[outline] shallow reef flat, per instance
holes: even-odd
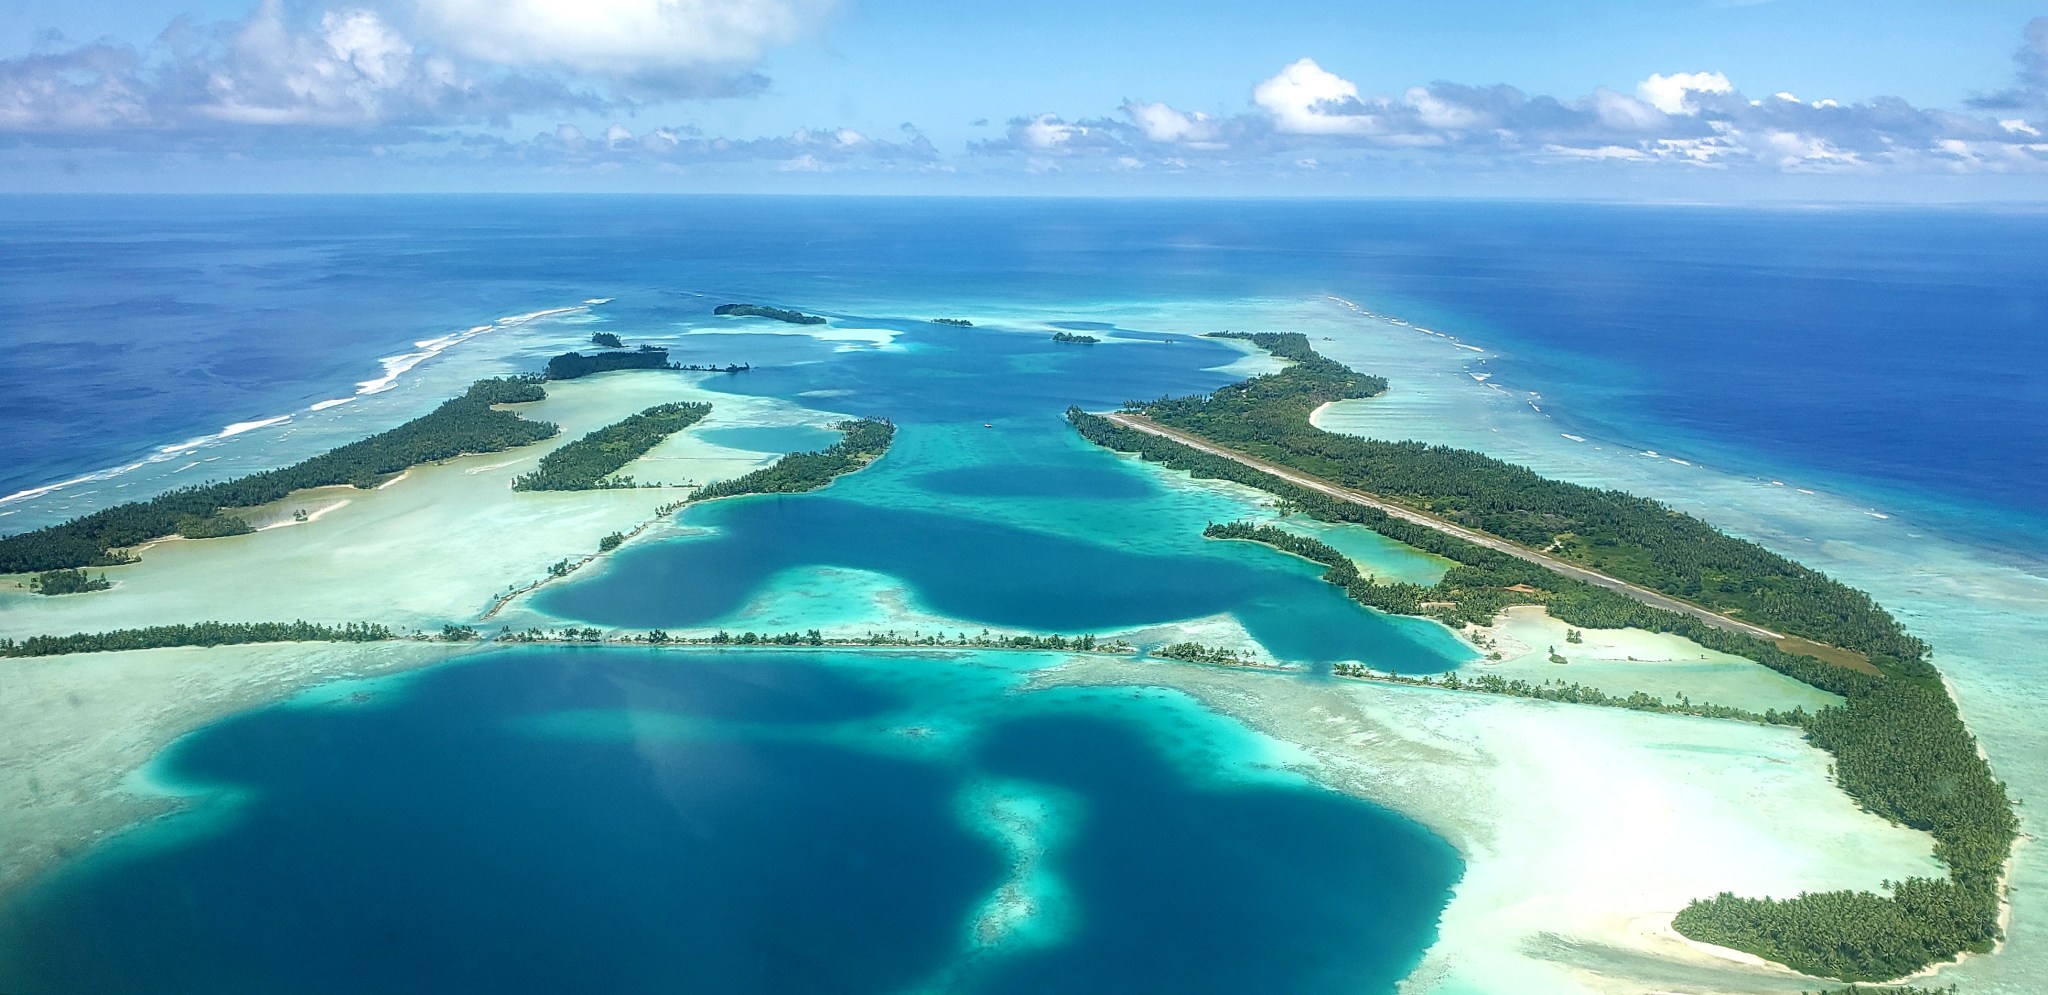
[[[188,647],[8,660],[0,672],[0,765],[0,798],[6,799],[8,817],[0,820],[0,897],[4,897],[52,862],[80,852],[111,832],[176,809],[180,803],[173,786],[151,784],[142,772],[149,761],[180,736],[214,721],[324,685],[330,696],[351,697],[359,691],[329,682],[370,678],[445,661],[471,649],[459,644],[402,642],[369,644],[276,644],[206,648]]]
[[[1553,681],[1580,684],[1622,697],[1638,691],[1674,702],[1680,694],[1691,700],[1758,712],[1802,708],[1809,712],[1842,702],[1839,696],[1811,687],[1745,659],[1705,648],[1679,635],[1638,630],[1572,629],[1535,605],[1509,608],[1489,626],[1469,628],[1466,637],[1481,640],[1480,649],[1502,655],[1499,661],[1486,660],[1466,671],[1538,683]],[[1553,652],[1566,663],[1552,661]]]
[[[1809,889],[1874,888],[1884,879],[1938,873],[1930,838],[1860,811],[1830,783],[1826,757],[1788,729],[1424,689],[1212,668],[1148,665],[1091,657],[1036,675],[1032,686],[1141,684],[1174,688],[1309,757],[1301,771],[1333,788],[1378,802],[1418,820],[1458,848],[1467,865],[1439,927],[1439,938],[1402,990],[1413,993],[1636,993],[1653,990],[1771,993],[1811,990],[1813,980],[1690,943],[1669,930],[1669,918],[1692,899],[1724,890],[1785,895]]]
[[[111,591],[55,597],[33,596],[20,587],[0,589],[0,635],[15,637],[199,621],[368,620],[403,628],[472,621],[509,587],[544,579],[551,563],[590,556],[607,533],[628,532],[655,519],[656,508],[687,496],[681,488],[639,488],[568,492],[512,492],[509,482],[552,450],[589,432],[656,404],[672,401],[707,401],[714,411],[697,426],[671,437],[620,472],[644,482],[697,483],[733,476],[772,462],[776,455],[716,445],[695,437],[703,429],[820,424],[838,417],[775,400],[718,393],[701,385],[711,375],[629,372],[549,384],[546,400],[518,407],[523,417],[559,423],[562,434],[534,446],[414,468],[377,489],[327,488],[297,496],[270,510],[284,525],[241,536],[202,540],[164,540],[143,548],[141,563],[106,569]],[[291,523],[290,510],[307,507],[311,521]]]

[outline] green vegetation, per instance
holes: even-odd
[[[1203,533],[1208,538],[1259,542],[1328,567],[1322,579],[1341,587],[1348,587],[1359,575],[1354,562],[1336,549],[1320,541],[1268,525],[1257,525],[1241,522],[1211,523]]]
[[[1533,682],[1487,674],[1466,677],[1454,672],[1439,676],[1410,677],[1398,674],[1375,672],[1357,664],[1338,664],[1332,667],[1336,676],[1535,699],[1553,702],[1621,708],[1638,711],[1687,715],[1774,725],[1800,726],[1806,723],[1809,717],[1802,707],[1784,712],[1772,709],[1762,713],[1707,703],[1694,703],[1681,693],[1674,702],[1641,692],[1620,696],[1575,683],[1567,684],[1561,680]]]
[[[599,545],[599,552],[609,552],[622,545],[626,537],[623,533],[614,531],[601,538]]]
[[[1102,340],[1092,335],[1080,334],[1064,331],[1058,331],[1052,337],[1052,341],[1058,343],[1081,344],[1096,344]]]
[[[592,432],[542,457],[535,471],[515,478],[512,488],[519,491],[556,491],[635,487],[632,478],[615,478],[611,475],[670,436],[708,416],[712,407],[703,403],[670,403],[648,408],[621,421]]]
[[[794,324],[809,325],[825,324],[827,319],[819,316],[809,315],[796,311],[755,304],[723,304],[714,309],[714,314],[721,315],[748,317],[762,317]]]
[[[785,456],[772,465],[727,481],[714,482],[698,489],[690,496],[692,501],[759,493],[795,493],[821,488],[837,476],[863,468],[886,452],[893,438],[895,426],[886,420],[860,419],[834,425],[844,436],[840,442],[822,451],[794,453]]]
[[[1459,524],[1504,538],[1615,577],[1770,628],[1861,653],[1924,671],[1925,646],[1865,594],[1748,541],[1737,539],[1651,499],[1546,479],[1525,468],[1469,451],[1414,442],[1387,442],[1324,432],[1310,424],[1309,415],[1324,402],[1379,395],[1387,385],[1315,353],[1301,334],[1231,334],[1295,362],[1285,370],[1219,389],[1210,396],[1166,399],[1130,407],[1157,422],[1344,486],[1357,488]]]
[[[120,505],[53,526],[0,539],[0,574],[119,564],[133,559],[116,551],[177,533],[188,519],[204,522],[216,518],[223,509],[251,507],[283,499],[295,490],[344,484],[367,489],[412,466],[466,454],[496,452],[552,437],[560,430],[553,424],[526,420],[492,405],[537,401],[546,395],[533,378],[484,379],[428,414],[397,427],[287,467],[232,480],[169,491],[150,500]]]
[[[1263,666],[1231,649],[1211,646],[1191,641],[1171,644],[1154,651],[1152,655],[1191,663],[1226,666]]]
[[[180,516],[176,526],[176,535],[189,539],[217,538],[253,533],[254,529],[246,520],[238,516],[225,514],[215,514],[207,516],[191,515]]]
[[[285,623],[244,623],[210,622],[117,630],[100,633],[81,633],[65,636],[34,636],[22,641],[0,638],[0,657],[38,657],[67,654],[187,646],[214,646],[280,642],[372,642],[396,638],[386,626],[365,622],[348,623],[338,627],[300,621]]]
[[[31,578],[28,585],[30,590],[39,595],[52,596],[106,590],[113,586],[103,573],[96,577],[90,577],[83,570],[73,569],[44,571]]]
[[[973,323],[969,320],[954,318],[935,318],[930,321],[937,324],[959,327],[973,327]]]
[[[1846,987],[1818,992],[1802,992],[1802,995],[1958,995],[1958,989],[1954,986],[1938,989],[1911,986],[1901,987],[1870,988],[1858,985],[1850,985]]]
[[[1232,480],[1270,492],[1286,506],[1325,521],[1356,523],[1456,563],[1435,586],[1379,582],[1361,575],[1344,582],[1349,595],[1363,604],[1393,613],[1484,623],[1512,604],[1538,604],[1571,627],[1669,631],[1716,650],[1744,657],[1845,699],[1810,716],[1779,715],[1803,726],[1810,742],[1833,756],[1836,781],[1859,806],[1932,835],[1949,875],[1890,883],[1885,894],[1841,891],[1774,900],[1722,895],[1687,906],[1674,925],[1687,937],[1757,954],[1813,975],[1856,981],[1893,979],[1967,951],[1987,951],[2002,933],[1997,922],[2002,870],[2018,830],[2010,799],[1983,759],[1919,641],[1864,593],[1648,499],[1554,481],[1477,453],[1413,443],[1388,443],[1320,432],[1308,423],[1309,413],[1326,401],[1379,394],[1386,384],[1316,355],[1300,335],[1243,336],[1296,363],[1288,369],[1197,396],[1128,406],[1158,421],[1337,483],[1364,490],[1751,621],[1866,655],[1876,673],[1864,673],[1640,602],[1430,528],[1300,487],[1261,471],[1072,409],[1068,418],[1090,441],[1196,475]],[[1450,676],[1436,686],[1703,715],[1715,707],[1608,696],[1582,687]],[[1290,537],[1273,543],[1324,563],[1305,539]],[[1223,536],[1274,541],[1253,526],[1226,526],[1247,534]]]
[[[642,346],[634,351],[602,352],[587,355],[577,352],[566,353],[552,358],[547,364],[544,375],[547,380],[568,380],[599,373],[632,369],[673,369],[666,350],[652,346]]]
[[[604,348],[613,349],[624,349],[624,343],[617,334],[608,332],[595,332],[590,339],[591,344]]]
[[[996,634],[984,629],[979,634],[912,631],[871,631],[855,637],[826,637],[817,629],[779,633],[757,633],[750,631],[735,634],[722,630],[710,636],[683,637],[656,629],[642,635],[622,637],[629,642],[694,646],[774,646],[959,648],[1128,654],[1135,651],[1129,643],[1118,640],[1102,641],[1092,635],[1068,636],[1058,635]],[[605,642],[602,629],[569,627],[556,630],[532,628],[517,633],[502,628],[496,639],[524,643],[543,642]]]

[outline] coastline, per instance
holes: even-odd
[[[1812,990],[1818,982],[1777,965],[1736,962],[1693,947],[1668,928],[1671,917],[1690,900],[1728,889],[1784,895],[1810,889],[1876,886],[1880,878],[1935,872],[1931,838],[1860,811],[1826,778],[1826,759],[1793,730],[1366,682],[1317,683],[1225,668],[1130,668],[1117,661],[1078,661],[1036,675],[1029,687],[1143,685],[1177,690],[1273,739],[1297,745],[1316,761],[1307,774],[1330,788],[1384,806],[1416,820],[1456,847],[1467,864],[1432,946],[1401,991],[1408,993],[1520,992],[1631,995],[1660,988],[1768,995]]]
[[[7,721],[0,722],[0,755],[11,759],[0,767],[0,796],[18,800],[0,823],[0,900],[5,900],[49,867],[110,836],[182,809],[185,803],[175,795],[151,789],[139,775],[174,741],[215,721],[278,702],[329,682],[387,675],[455,659],[476,647],[458,644],[400,641],[364,644],[294,643],[153,649],[9,660],[0,670],[0,701],[6,702]]]
[[[711,392],[689,374],[626,372],[549,385],[549,398],[522,407],[521,415],[563,425],[561,436],[511,452],[465,456],[418,468],[330,508],[315,521],[219,539],[157,541],[138,563],[104,568],[114,590],[53,598],[0,590],[0,636],[19,638],[42,633],[92,631],[204,620],[241,621],[379,619],[399,628],[438,630],[443,623],[472,621],[519,578],[544,577],[550,563],[587,556],[604,536],[648,523],[650,507],[674,501],[677,489],[649,487],[569,492],[513,492],[509,480],[540,457],[573,439],[657,403],[676,400],[708,400],[714,412],[698,426],[719,427],[814,423],[823,413],[777,400]],[[698,440],[695,427],[670,437],[629,466],[680,466],[705,479],[729,477],[769,464],[777,457]]]
[[[1543,732],[1547,742],[1587,765],[1596,765],[1604,757],[1598,752],[1557,738],[1569,723],[1583,722],[1599,725],[1614,720],[1580,717],[1599,710],[1578,708],[1553,720],[1529,718],[1538,712],[1481,712],[1495,705],[1402,706],[1398,697],[1350,707],[1375,722],[1360,726],[1369,735],[1365,743],[1331,744],[1322,762],[1336,772],[1324,771],[1332,787],[1409,812],[1409,804],[1430,817],[1414,816],[1451,841],[1468,857],[1468,881],[1476,874],[1478,885],[1469,893],[1461,883],[1457,918],[1405,992],[1463,992],[1466,981],[1490,979],[1490,991],[1641,991],[1644,984],[1697,985],[1705,977],[1718,978],[1712,984],[1742,985],[1727,990],[1768,992],[1806,990],[1773,986],[1781,983],[1814,986],[1814,980],[1765,967],[1728,974],[1731,968],[1712,960],[1729,961],[1725,949],[1684,939],[1668,928],[1672,909],[1622,908],[1633,883],[1611,869],[1602,868],[1607,895],[1572,893],[1551,914],[1573,925],[1568,929],[1550,928],[1549,921],[1525,910],[1558,891],[1539,891],[1516,873],[1519,863],[1542,853],[1534,844],[1541,841],[1563,853],[1586,855],[1588,861],[1606,858],[1610,853],[1589,847],[1586,840],[1608,840],[1613,852],[1624,854],[1638,874],[1655,874],[1656,862],[1627,847],[1632,841],[1616,842],[1596,829],[1585,838],[1560,839],[1586,823],[1578,814],[1545,810],[1524,799],[1519,823],[1497,813],[1490,824],[1485,813],[1432,810],[1428,801],[1412,794],[1413,784],[1399,784],[1400,778],[1456,781],[1457,775],[1448,769],[1463,763],[1481,764],[1481,770],[1466,782],[1474,786],[1474,798],[1498,797],[1516,787],[1511,780],[1553,778],[1571,773],[1513,765],[1502,758],[1524,744],[1474,727],[1473,714],[1515,715],[1507,724],[1520,723]],[[1272,686],[1210,682],[1180,673],[1185,670],[1239,672],[1251,669],[1200,666],[1162,667],[1146,665],[1143,672],[1104,674],[1103,685],[1136,684],[1186,690],[1211,709],[1291,743],[1299,736],[1318,743],[1329,732],[1305,724],[1302,715],[1268,714],[1276,708],[1256,699],[1273,692]],[[1799,873],[1812,873],[1818,887],[1875,886],[1875,879],[1865,880],[1870,867],[1847,867],[1828,855],[1813,856],[1808,847],[1803,858],[1776,855]],[[1376,770],[1375,759],[1358,755],[1363,744],[1378,747],[1397,741],[1416,747],[1432,745],[1432,735],[1451,745],[1446,755],[1465,759],[1436,764],[1418,763]],[[1674,810],[1685,810],[1681,801],[1708,815],[1699,820],[1705,825],[1750,832],[1771,808],[1760,808],[1756,813],[1731,813],[1695,798],[1665,799]],[[1623,726],[1620,731],[1608,730],[1594,739],[1620,753],[1666,745],[1663,738],[1685,738],[1656,731],[1665,727]],[[1771,741],[1701,734],[1685,742],[1705,748],[1759,751],[1762,756],[1778,745]],[[1709,768],[1673,762],[1668,768],[1684,776],[1709,779],[1733,797],[1744,797],[1739,781]],[[1700,850],[1666,849],[1666,859],[1734,860],[1728,844],[1721,843]],[[1747,893],[1785,895],[1784,880],[1754,877],[1729,887]],[[1826,782],[1825,771],[1816,773],[1811,763],[1778,757],[1785,766],[1798,766],[1802,779],[1799,790],[1809,789],[1808,781]],[[1341,711],[1343,700],[1359,695],[1338,687],[1338,698],[1309,705],[1330,715]],[[418,479],[391,491],[395,496],[448,470],[447,465],[422,469]],[[1501,840],[1508,824],[1528,831],[1532,837],[1511,848]],[[486,467],[472,467],[458,471],[470,477],[522,463],[524,458]],[[1521,971],[1533,971],[1542,981],[1523,988],[1507,987]],[[1565,793],[1589,806],[1608,800],[1596,791]],[[1883,839],[1885,834],[1873,827],[1857,824],[1841,831],[1861,841],[1866,830]],[[2005,863],[2008,880],[2021,860],[2018,846]],[[1424,730],[1402,740],[1403,722],[1419,723]],[[1748,838],[1768,848],[1774,837],[1759,833]],[[208,542],[172,543],[173,547],[208,547]],[[1569,708],[1521,702],[1519,708]],[[1626,911],[1636,914],[1619,926],[1613,921]],[[1086,661],[1076,669],[1107,665],[1106,661]],[[2010,900],[2002,900],[2001,914],[2010,918]],[[1661,962],[1662,967],[1646,966],[1632,957]],[[1545,759],[1553,768],[1566,762],[1554,756]],[[1928,975],[1956,965],[1952,963],[1929,969]],[[1397,796],[1407,800],[1401,805],[1384,799]],[[1503,934],[1515,937],[1511,945],[1500,940]],[[315,681],[327,679],[306,674],[302,679]],[[1845,845],[1843,852],[1857,852],[1856,845]],[[1390,715],[1403,721],[1376,721]],[[1548,951],[1548,956],[1537,956],[1530,951]],[[1900,854],[1911,848],[1898,844]]]

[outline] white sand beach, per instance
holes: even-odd
[[[58,597],[34,596],[17,583],[0,586],[0,635],[12,637],[203,621],[376,621],[401,629],[472,621],[509,589],[546,579],[549,564],[592,556],[606,533],[631,531],[655,518],[655,509],[688,495],[682,487],[665,487],[566,492],[513,492],[509,483],[556,447],[648,407],[670,401],[703,401],[713,406],[706,420],[666,440],[621,471],[645,483],[702,483],[738,475],[774,461],[775,455],[715,445],[697,436],[709,428],[830,424],[845,417],[768,399],[715,392],[719,375],[634,371],[548,384],[546,400],[517,408],[524,417],[558,423],[562,434],[533,446],[416,467],[378,489],[328,488],[302,493],[258,512],[258,523],[292,525],[241,536],[202,540],[167,539],[145,547],[139,563],[105,570],[113,590]],[[291,512],[306,508],[308,522],[292,523]]]

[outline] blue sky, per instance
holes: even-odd
[[[19,0],[0,12],[0,188],[22,191],[225,191],[534,190],[1040,194],[1518,196],[1683,200],[2048,200],[2048,3],[1793,0],[1249,2],[1097,0],[1004,5],[854,0]]]

